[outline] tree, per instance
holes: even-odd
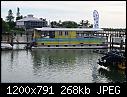
[[[90,24],[88,20],[85,21],[83,20],[82,19],[79,25],[81,28],[93,28],[93,24]]]
[[[92,23],[89,27],[89,28],[93,28],[93,24]]]
[[[8,12],[8,16],[6,18],[8,23],[9,22],[13,22],[14,20],[13,14],[11,8]]]
[[[16,20],[22,19],[23,18],[22,14],[20,17],[20,10],[21,9],[17,8],[17,15]]]
[[[8,12],[8,16],[6,17],[7,23],[9,26],[10,30],[14,29],[16,25],[15,21],[14,23],[14,18],[11,8]]]
[[[18,8],[17,8],[17,17],[21,16],[20,15],[20,11],[19,13],[20,9]]]
[[[87,19],[84,24],[85,27],[88,27],[89,25],[89,21]]]
[[[16,20],[19,20],[23,18],[22,14],[21,16],[17,17],[16,16]]]
[[[81,20],[80,25],[83,26],[84,22],[84,20]]]
[[[58,25],[60,27],[62,27],[62,22],[63,21],[59,20]]]
[[[10,30],[15,29],[16,23],[17,22],[7,22],[7,23],[9,26]]]
[[[88,28],[89,26],[90,25],[88,20],[84,21],[85,20],[81,20],[80,24],[82,27],[83,28]]]
[[[51,27],[54,28],[60,27],[59,26],[59,25],[56,21],[52,21],[51,23]]]
[[[78,24],[76,22],[72,21],[65,21],[63,22],[62,23],[62,27],[67,28],[77,28],[78,26]]]
[[[9,26],[1,17],[2,23],[2,32],[6,32],[9,31]]]

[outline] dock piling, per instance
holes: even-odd
[[[123,40],[121,40],[120,49],[121,51],[123,48]]]

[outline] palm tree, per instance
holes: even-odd
[[[8,22],[13,22],[14,20],[13,14],[11,8],[8,12],[8,16],[6,18]]]

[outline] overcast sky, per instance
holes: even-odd
[[[29,14],[33,14],[35,18],[46,18],[47,21],[57,21],[61,20],[62,21],[69,20],[74,21],[78,23],[82,20],[89,20],[93,25],[93,11],[96,10],[98,11],[99,15],[99,26],[100,28],[104,27],[117,28],[126,28],[126,1],[1,1],[1,16],[5,21],[5,19],[8,14],[8,10],[12,8],[13,16],[16,16],[17,11],[17,7],[21,8],[20,9],[20,14],[24,16],[25,16]]]

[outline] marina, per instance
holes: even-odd
[[[122,34],[117,32],[118,36],[115,35],[111,37],[111,33],[114,33],[112,32],[108,32],[102,31],[101,33],[99,32],[93,32],[88,35],[90,36],[84,37],[87,33],[88,32],[84,32],[84,34],[82,38],[81,37],[76,40],[76,39],[75,35],[73,38],[65,36],[61,38],[56,38],[56,39],[40,37],[41,36],[37,37],[31,35],[27,36],[23,34],[22,37],[18,34],[14,36],[13,41],[9,43],[8,41],[1,41],[1,43],[12,46],[11,47],[11,49],[7,49],[3,48],[2,51],[1,55],[2,77],[2,82],[7,83],[15,83],[19,82],[36,83],[98,83],[119,82],[125,82],[126,80],[125,69],[125,60],[123,61],[117,60],[121,58],[116,56],[114,58],[119,62],[115,63],[113,62],[116,60],[110,61],[109,60],[113,58],[105,59],[101,60],[103,57],[113,50],[117,50],[114,52],[117,53],[117,51],[125,53],[125,31],[122,37],[120,34]],[[31,47],[32,43],[36,43],[36,46],[35,44]],[[72,38],[73,41],[69,42]],[[67,42],[62,42],[62,41],[66,41]],[[52,40],[52,42],[49,41]],[[110,54],[113,55],[113,53]]]
[[[70,29],[52,28],[43,28],[42,31],[34,29],[36,30],[31,34],[29,36],[25,35],[24,34],[22,38],[20,35],[12,36],[16,38],[13,39],[8,37],[11,37],[9,36],[5,39],[7,40],[1,41],[1,43],[8,44],[15,44],[19,45],[20,44],[24,44],[29,48],[52,48],[72,48],[96,48],[100,49],[105,48],[110,48],[124,49],[125,51],[125,41],[126,37],[125,35],[125,31],[121,32],[115,31],[103,31],[103,29]],[[49,32],[51,30],[56,31],[56,34],[54,31],[54,38],[49,38],[49,33],[53,33],[51,32],[53,31]],[[71,30],[68,35],[65,35],[65,32],[69,31],[67,30]],[[59,33],[63,33],[63,35],[62,36],[58,34]],[[45,38],[44,36],[44,31],[46,34]],[[38,35],[37,31],[40,31]],[[8,42],[7,39],[10,39]],[[59,32],[62,31],[64,32]],[[39,29],[41,29],[40,27]],[[68,31],[65,31],[66,30]],[[79,31],[80,30],[82,31]],[[78,31],[80,32],[77,32]]]
[[[33,36],[29,36],[29,41],[27,41],[28,40],[26,35],[22,35],[22,38],[21,36],[17,34],[13,40],[13,49],[9,50],[4,50],[1,52],[1,56],[2,76],[2,82],[7,83],[26,82],[35,83],[33,82],[42,83],[83,83],[98,83],[119,82],[124,82],[126,81],[125,68],[120,63],[116,65],[112,64],[112,62],[107,64],[106,65],[103,61],[102,64],[98,63],[101,58],[109,52],[116,49],[117,50],[124,53],[125,51],[124,47],[125,43],[125,39],[120,37],[114,37],[113,36],[114,40],[113,42],[120,46],[117,48],[113,46],[112,45],[112,40],[111,42],[109,41],[113,39],[109,37],[107,38],[109,39],[105,38],[107,43],[105,48],[100,48],[100,45],[99,47],[95,44],[92,45],[94,46],[89,46],[89,44],[84,44],[84,46],[78,45],[77,45],[76,49],[74,45],[70,46],[70,45],[66,47],[59,45],[59,47],[56,46],[56,45],[48,47],[49,46],[43,46],[43,50],[41,45],[34,48],[30,49],[26,49],[25,47],[32,42],[30,42]],[[120,47],[121,43],[121,40],[123,40],[123,48]],[[8,44],[5,40],[3,43]],[[18,43],[16,40],[18,36]],[[114,39],[117,38],[119,39]]]
[[[124,1],[117,2],[113,1],[112,2],[106,1],[102,2],[98,1],[94,2],[85,1],[81,1],[75,2],[75,1],[49,2],[45,1],[43,2],[39,1],[31,2],[33,1],[23,2],[18,1],[8,2],[2,1],[2,5],[1,9],[2,13],[2,17],[1,48],[1,83],[118,83],[116,82],[122,83],[126,82],[126,76],[125,72],[126,68],[126,59],[125,55],[126,43],[126,2]],[[18,91],[21,92],[21,86]],[[17,12],[12,12],[16,9]],[[104,91],[107,92],[108,88]],[[108,91],[110,92],[111,87]],[[68,90],[70,87],[66,89]],[[75,88],[72,89],[75,90]]]

